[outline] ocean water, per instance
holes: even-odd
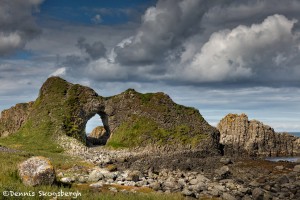
[[[271,157],[264,159],[270,161],[275,162],[283,161],[294,162],[299,162],[300,158],[300,157]]]
[[[300,137],[300,132],[289,132],[289,134],[294,135],[298,137]]]

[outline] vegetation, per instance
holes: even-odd
[[[107,146],[115,148],[128,148],[146,145],[153,144],[166,145],[178,144],[185,145],[190,144],[193,146],[195,146],[201,142],[207,136],[200,133],[194,135],[190,135],[190,131],[189,126],[184,124],[176,126],[170,129],[165,129],[161,128],[155,121],[146,117],[142,117],[134,116],[119,126],[117,130],[114,133],[113,137],[108,141]]]

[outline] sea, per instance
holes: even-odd
[[[294,135],[298,137],[300,137],[300,132],[288,132],[289,134]]]

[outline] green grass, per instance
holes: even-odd
[[[120,125],[113,135],[109,140],[107,144],[108,147],[119,148],[130,148],[134,147],[154,144],[165,145],[180,144],[185,145],[190,144],[193,146],[195,146],[208,136],[199,133],[194,135],[190,135],[190,130],[188,126],[184,124],[176,126],[170,130],[161,128],[159,126],[154,120],[144,117],[133,116],[127,121]]]

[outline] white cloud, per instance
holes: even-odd
[[[96,23],[94,24],[99,24],[103,22],[103,21],[102,17],[98,14],[97,14],[91,19],[92,21],[92,22]]]
[[[212,34],[210,38],[200,49],[194,56],[190,64],[183,71],[186,80],[191,80],[199,82],[232,80],[254,76],[255,76],[257,72],[263,70],[260,68],[268,68],[268,65],[274,65],[274,56],[276,64],[285,57],[279,53],[285,53],[286,49],[292,47],[298,41],[292,31],[292,29],[297,21],[287,19],[285,16],[279,15],[268,16],[261,24],[254,24],[250,27],[241,25],[231,30],[228,29],[219,31]],[[185,55],[195,50],[186,49],[186,51],[182,57],[182,62],[187,60]]]
[[[19,48],[19,47],[23,46],[23,42],[20,35],[18,33],[14,32],[15,33],[5,34],[0,32],[0,54],[5,54],[9,53],[15,49]]]
[[[52,76],[62,76],[66,75],[66,72],[68,70],[64,67],[60,68],[59,67],[56,71],[49,75]]]

